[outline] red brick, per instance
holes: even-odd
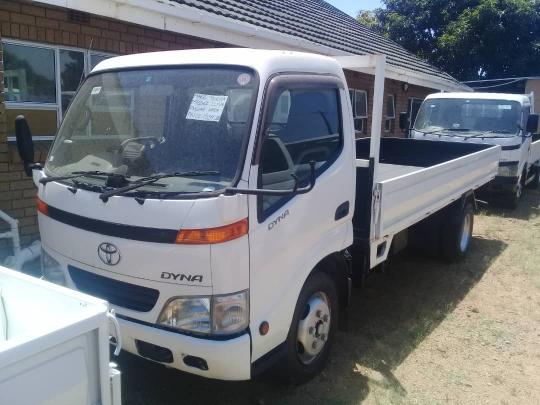
[[[45,9],[41,7],[37,7],[37,6],[23,4],[21,7],[21,12],[25,14],[29,14],[31,15],[44,17],[45,15]]]
[[[155,46],[162,49],[168,49],[168,42],[160,40],[155,40],[154,42],[154,46]]]
[[[132,42],[137,42],[137,37],[135,35],[123,33],[121,34],[121,38],[123,41]]]
[[[23,179],[16,181],[10,183],[10,189],[13,190],[26,190],[31,189],[35,191],[35,186],[30,178],[24,177]]]
[[[55,31],[51,29],[47,29],[46,32],[46,41],[49,42],[54,42],[54,39]]]
[[[160,40],[161,38],[161,31],[146,29],[144,32],[143,36],[152,38]]]
[[[60,28],[60,29],[71,32],[77,33],[81,31],[81,29],[80,25],[74,23],[66,22],[62,22],[59,24]]]
[[[9,191],[1,193],[0,194],[0,201],[6,201],[10,200],[12,201],[23,198],[22,197],[22,191],[18,190],[20,191]]]
[[[56,29],[60,26],[59,25],[57,21],[45,18],[37,17],[36,20],[36,25],[39,27],[49,28]]]
[[[37,31],[36,27],[32,26],[30,26],[29,29],[28,38],[31,40],[36,40],[37,38]]]
[[[36,21],[35,17],[31,15],[27,15],[15,13],[11,13],[11,21],[12,23],[16,23],[29,25],[33,25],[37,22]]]
[[[109,22],[101,18],[91,17],[90,21],[90,25],[96,27],[106,29],[110,28],[109,27]],[[114,25],[117,23],[113,23]]]
[[[11,36],[17,38],[19,37],[19,25],[17,24],[13,24],[12,22],[11,27]]]
[[[56,30],[54,32],[54,39],[57,44],[58,44],[62,43],[62,31]]]
[[[36,192],[37,192],[35,188],[33,189],[27,189],[23,191],[23,198],[35,198],[36,196]]]
[[[0,21],[6,21],[6,22],[10,20],[9,18],[10,14],[9,12],[4,10],[0,10]]]
[[[2,0],[0,0],[0,8],[2,9],[11,11],[20,12],[21,9],[20,4],[17,3],[17,2]]]
[[[142,28],[135,26],[128,26],[128,33],[136,35],[145,35],[145,30]]]
[[[7,172],[8,170],[8,164],[6,163],[0,163],[0,172]]]
[[[11,36],[11,24],[6,22],[4,22],[1,24],[2,36],[6,37],[7,36]]]
[[[142,36],[139,36],[138,39],[138,43],[143,44],[150,46],[151,46],[155,43],[154,42],[151,38]]]
[[[46,11],[46,16],[49,18],[57,20],[67,21],[67,12],[62,10],[48,9]]]
[[[46,40],[46,32],[45,28],[41,27],[39,28],[37,28],[37,37],[38,41],[43,42],[47,41]]]
[[[38,228],[37,225],[32,225],[28,226],[23,226],[19,228],[20,234],[23,235],[28,235],[35,234],[38,232]]]
[[[120,39],[120,33],[115,31],[106,30],[102,30],[102,36],[106,38],[113,39]]]
[[[29,35],[29,27],[25,25],[21,25],[20,28],[20,38],[23,39],[28,39]]]
[[[101,30],[97,28],[88,26],[81,26],[81,32],[84,34],[94,36],[100,36],[101,34]]]
[[[77,34],[75,33],[71,33],[69,34],[70,36],[70,45],[73,46],[77,46]]]
[[[25,208],[24,211],[24,216],[27,217],[36,216],[37,213],[36,210],[35,206],[30,208]],[[20,217],[22,217],[22,215],[17,216]],[[35,202],[35,197],[34,200]]]
[[[35,204],[35,198],[25,198],[27,199],[22,199],[14,200],[12,203],[13,208],[26,208],[33,207]]]
[[[12,209],[12,201],[10,200],[6,200],[8,201],[0,201],[0,210],[8,211]]]

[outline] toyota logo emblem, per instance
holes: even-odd
[[[117,265],[120,261],[121,258],[119,250],[116,246],[110,243],[106,242],[102,243],[98,246],[98,255],[102,262],[110,266]]]

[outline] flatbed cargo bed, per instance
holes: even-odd
[[[461,197],[464,193],[474,190],[493,179],[497,173],[500,146],[446,142],[434,142],[412,139],[382,138],[380,148],[380,164],[374,180],[379,201],[372,201],[370,189],[364,185],[370,184],[369,178],[371,171],[369,167],[357,167],[357,193],[355,215],[353,222],[356,241],[382,237],[402,231]],[[356,140],[356,149],[357,159],[367,161],[369,156],[370,138]]]

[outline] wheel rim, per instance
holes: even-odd
[[[311,296],[306,305],[303,315],[298,324],[297,343],[297,351],[300,361],[305,364],[313,362],[322,352],[327,343],[331,322],[331,313],[327,295],[322,292],[317,292]]]
[[[471,236],[472,218],[472,217],[470,213],[465,216],[462,229],[460,241],[460,248],[461,252],[465,252],[467,250],[470,240]]]

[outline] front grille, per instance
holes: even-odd
[[[157,290],[115,280],[82,270],[72,266],[68,266],[70,276],[78,290],[85,293],[104,299],[114,305],[141,312],[149,312],[155,305],[159,296],[159,291]]]

